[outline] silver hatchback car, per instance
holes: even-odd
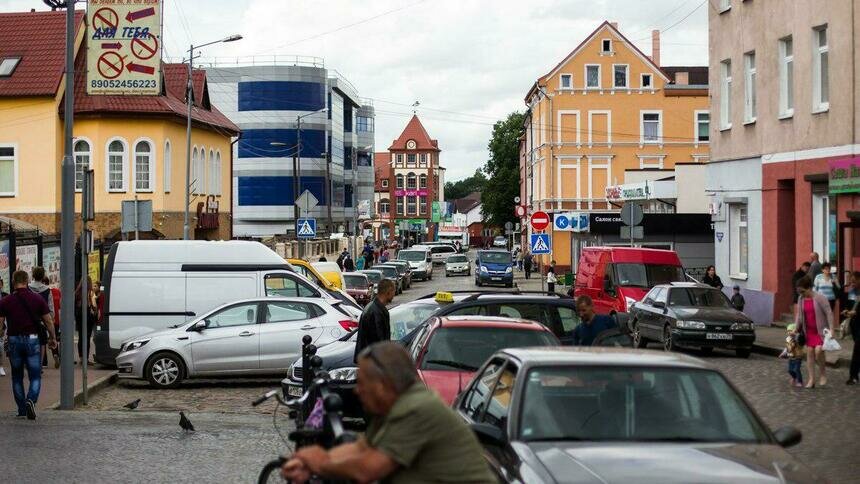
[[[186,378],[210,376],[264,374],[283,374],[300,355],[303,336],[310,335],[318,348],[342,337],[358,326],[357,321],[337,304],[321,298],[276,298],[269,297],[242,300],[223,305],[192,321],[149,333],[123,342],[116,360],[120,378],[147,379],[153,387],[173,388]]]

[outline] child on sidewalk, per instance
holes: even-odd
[[[786,344],[785,348],[779,357],[788,359],[788,372],[791,376],[791,384],[796,387],[803,387],[802,370],[802,363],[805,352],[803,346],[799,345],[797,339],[798,335],[795,324],[789,324],[787,328]]]

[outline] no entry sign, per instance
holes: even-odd
[[[549,225],[550,221],[549,217],[547,213],[542,211],[538,211],[533,213],[530,220],[531,225],[533,230],[540,231],[545,230]]]
[[[161,90],[161,56],[162,0],[87,0],[87,93],[93,95],[158,95]]]

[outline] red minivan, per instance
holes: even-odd
[[[574,296],[587,295],[593,299],[596,313],[607,314],[613,311],[627,312],[631,303],[640,301],[653,286],[670,282],[682,282],[686,280],[686,275],[676,252],[667,250],[619,247],[589,247],[582,249],[574,286]]]

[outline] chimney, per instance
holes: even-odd
[[[676,72],[674,76],[674,84],[679,85],[689,85],[689,72]]]
[[[618,23],[616,22],[610,22],[610,25],[616,30],[618,30]]]
[[[652,30],[652,51],[651,58],[655,65],[659,67],[661,66],[660,59],[660,30]]]

